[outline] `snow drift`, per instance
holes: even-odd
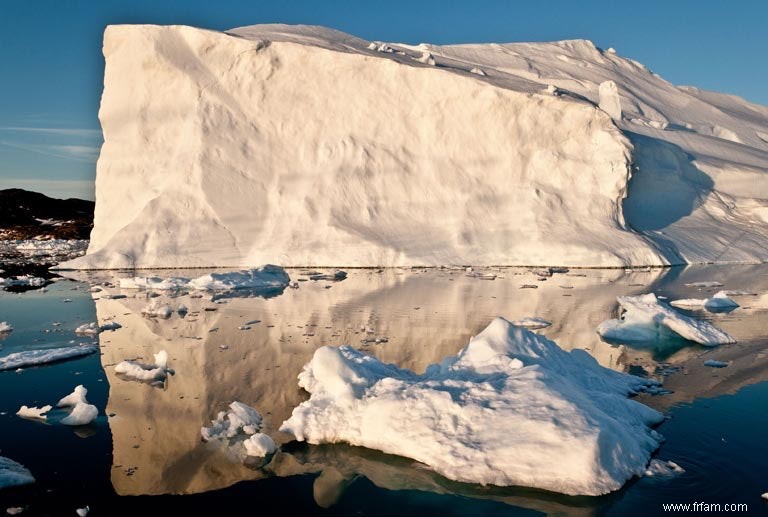
[[[463,264],[608,266],[768,259],[768,141],[768,109],[735,97],[674,86],[636,62],[582,40],[542,43],[418,46],[365,41],[327,28],[262,24],[222,33],[182,26],[109,26],[104,34],[105,83],[100,115],[105,140],[97,166],[95,223],[87,255],[62,266],[75,269],[136,267],[249,266],[271,262],[287,266],[377,266]]]
[[[556,343],[498,317],[456,356],[446,358],[441,365],[434,365],[421,375],[386,364],[349,347],[320,347],[299,376],[299,385],[312,394],[309,400],[298,406],[280,428],[301,440],[316,444],[345,442],[411,458],[423,463],[450,479],[474,483],[535,487],[575,495],[599,495],[619,489],[630,477],[642,475],[662,437],[649,427],[664,419],[660,413],[626,397],[655,382],[602,368],[591,356],[580,350],[565,352]]]

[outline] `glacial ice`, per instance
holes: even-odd
[[[36,366],[88,355],[98,351],[98,346],[94,345],[80,345],[67,347],[37,350],[30,350],[12,353],[0,358],[0,371]]]
[[[452,480],[474,483],[535,487],[575,495],[599,495],[619,489],[630,477],[644,475],[651,454],[659,445],[662,437],[650,427],[663,421],[662,414],[626,397],[652,386],[656,382],[605,369],[581,349],[567,352],[545,338],[498,317],[455,356],[449,357],[421,375],[383,363],[350,347],[320,347],[299,376],[299,385],[310,393],[310,399],[297,407],[279,429],[312,444],[345,442],[415,459]]]
[[[666,334],[673,333],[685,339],[707,346],[736,343],[735,339],[723,331],[705,321],[692,318],[679,313],[658,300],[653,293],[637,296],[621,296],[616,299],[625,311],[620,319],[613,319],[605,321],[598,326],[597,331],[599,335],[606,339],[622,342],[638,342],[653,341]]]

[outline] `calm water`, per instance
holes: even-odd
[[[245,291],[224,297],[171,295],[149,298],[147,293],[108,288],[98,293],[87,292],[92,283],[114,282],[121,274],[106,273],[57,282],[44,292],[0,293],[0,321],[9,321],[16,329],[0,342],[0,356],[20,350],[99,340],[102,354],[19,372],[0,372],[0,453],[27,466],[38,480],[34,485],[0,491],[0,511],[9,506],[28,506],[24,515],[73,515],[74,509],[90,504],[92,515],[127,515],[177,512],[249,515],[267,508],[289,514],[370,515],[414,514],[469,515],[563,514],[568,515],[642,515],[662,513],[662,502],[747,503],[752,514],[768,512],[760,496],[768,486],[768,266],[709,266],[632,272],[617,270],[576,270],[541,281],[526,269],[501,269],[495,281],[467,277],[462,270],[352,270],[343,282],[308,281],[269,299]],[[348,446],[309,446],[293,443],[276,428],[307,395],[297,387],[296,376],[319,345],[351,344],[397,365],[419,371],[459,350],[497,314],[512,319],[538,315],[554,324],[541,332],[567,349],[584,348],[606,367],[659,378],[672,394],[639,398],[670,416],[659,430],[667,438],[657,457],[679,463],[687,472],[678,478],[641,478],[614,494],[598,498],[568,497],[529,489],[484,487],[451,482],[406,459]],[[616,295],[651,293],[671,297],[705,297],[717,290],[686,287],[686,282],[721,281],[726,289],[750,290],[758,295],[736,297],[742,307],[729,313],[692,312],[731,333],[740,343],[710,349],[680,340],[636,348],[602,342],[595,332],[596,325],[618,313]],[[200,428],[235,399],[252,405],[265,415],[265,429],[282,447],[267,465],[242,464],[220,448],[200,442]],[[50,405],[82,383],[101,414],[96,424],[81,430],[22,419],[14,415],[21,405]],[[176,375],[160,388],[119,378],[111,367],[125,359],[150,359],[158,350],[167,350]],[[124,328],[92,338],[76,337],[73,330],[82,323],[118,321]],[[167,320],[143,317],[140,310],[152,302],[190,309],[184,318],[175,313]],[[730,362],[728,368],[714,369],[702,365],[707,358]],[[365,338],[384,336],[388,343],[362,343]],[[289,271],[293,279],[302,279],[300,271]],[[198,277],[200,271],[173,273]],[[125,298],[107,298],[104,294],[125,294]],[[237,328],[256,319],[248,331]],[[538,285],[537,289],[519,289],[522,284]]]

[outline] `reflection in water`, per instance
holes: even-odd
[[[493,489],[450,482],[408,460],[361,449],[341,446],[310,447],[287,444],[267,465],[241,460],[221,447],[200,441],[200,428],[236,399],[256,408],[264,415],[264,431],[282,445],[291,439],[276,429],[307,396],[297,387],[297,375],[319,346],[350,344],[396,365],[419,372],[457,351],[499,314],[512,320],[536,315],[554,323],[540,332],[567,349],[582,347],[606,367],[652,375],[660,359],[683,368],[664,380],[673,394],[642,399],[661,410],[675,403],[728,392],[767,378],[768,354],[760,352],[765,343],[768,295],[735,298],[743,307],[729,314],[691,313],[711,321],[738,339],[739,344],[709,349],[683,341],[658,343],[634,348],[602,342],[594,330],[600,322],[618,315],[616,296],[652,292],[672,298],[704,296],[707,292],[683,284],[703,280],[719,280],[728,289],[768,290],[766,266],[665,268],[636,273],[619,270],[579,270],[555,275],[544,281],[525,269],[498,269],[496,281],[469,277],[461,270],[353,270],[343,282],[306,281],[276,297],[262,298],[248,292],[233,292],[223,296],[125,291],[110,287],[95,295],[99,325],[117,320],[123,328],[101,334],[102,360],[110,385],[107,413],[113,437],[112,484],[119,495],[203,492],[225,487],[242,480],[320,472],[313,487],[317,505],[333,506],[356,476],[365,476],[378,486],[393,489],[406,488],[489,498],[544,511],[591,514],[601,502],[519,489]],[[161,388],[126,380],[114,373],[114,365],[128,359],[149,362],[161,349],[169,352],[168,366],[177,372]],[[142,317],[142,309],[151,303],[169,305],[174,312],[168,319]],[[731,362],[727,368],[715,370],[702,365],[705,358]],[[106,293],[128,295],[124,298],[105,298]],[[301,278],[299,271],[289,271],[293,280]],[[520,289],[523,284],[537,285],[537,289]],[[91,277],[92,282],[116,279]],[[188,312],[175,312],[183,304]]]

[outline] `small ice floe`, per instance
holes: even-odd
[[[46,405],[41,408],[37,407],[29,407],[23,404],[20,409],[17,411],[16,415],[24,418],[36,420],[47,420],[47,413],[52,409],[52,405]]]
[[[497,275],[493,273],[473,271],[466,273],[466,276],[469,277],[481,279],[486,280],[495,280],[497,277]]]
[[[710,298],[700,299],[682,299],[671,301],[670,305],[683,308],[703,308],[711,311],[738,308],[739,304],[730,298],[728,296],[724,291],[719,291]]]
[[[686,473],[684,469],[676,463],[672,461],[667,461],[656,459],[652,459],[649,464],[644,475],[647,477],[652,477],[656,476],[667,477],[677,476]]]
[[[84,324],[79,326],[75,329],[75,333],[81,335],[97,335],[100,331],[99,325],[95,321],[90,323]]]
[[[153,302],[146,306],[141,310],[142,315],[152,318],[153,317],[157,318],[166,319],[170,318],[173,313],[173,311],[170,306],[158,304]]]
[[[88,514],[90,510],[89,506],[84,506],[86,507],[76,509],[76,514],[80,517],[86,517]]]
[[[177,277],[166,278],[154,277],[133,277],[131,278],[120,278],[119,285],[121,289],[143,289],[166,290],[177,290],[187,288],[190,279]]]
[[[29,484],[36,482],[34,478],[29,470],[20,464],[6,457],[0,456],[0,489],[8,487]]]
[[[277,450],[277,446],[271,437],[263,433],[257,433],[252,435],[243,442],[247,455],[255,457],[266,457],[273,453]]]
[[[704,288],[719,287],[723,286],[721,282],[714,281],[702,281],[698,282],[695,282],[683,284],[688,287]]]
[[[724,368],[728,366],[729,364],[730,363],[716,360],[713,360],[709,359],[711,360],[707,360],[702,363],[706,366],[716,368]]]
[[[761,498],[765,500],[768,500],[768,492],[761,494]]]
[[[181,290],[181,289],[218,291],[222,290],[251,289],[283,289],[290,283],[290,278],[283,268],[273,265],[265,265],[261,267],[233,272],[207,274],[193,279],[178,277],[164,279],[157,277],[135,277],[120,280],[120,288],[125,289]]]
[[[83,385],[78,385],[71,394],[64,397],[57,403],[57,407],[72,407],[70,414],[61,420],[62,425],[77,426],[88,425],[96,419],[98,414],[97,408],[93,405],[89,404],[86,398],[87,390]]]
[[[262,422],[262,418],[259,412],[255,409],[239,401],[234,401],[229,406],[229,411],[223,411],[219,412],[216,418],[211,422],[211,426],[201,428],[201,436],[204,441],[209,441],[215,439],[232,438],[240,433],[244,433],[250,435],[254,434],[260,429]]]
[[[315,281],[322,281],[320,280],[329,281],[341,281],[347,278],[347,273],[342,270],[336,270],[333,274],[319,273],[309,274],[309,279]]]
[[[98,351],[98,346],[94,345],[80,345],[60,348],[39,350],[31,350],[13,353],[0,358],[0,371],[9,370],[14,370],[31,366],[36,366],[88,355]]]
[[[422,53],[422,55],[418,58],[416,58],[416,61],[429,65],[433,66],[437,63],[436,62],[433,55],[430,52],[426,51]]]
[[[22,513],[26,510],[26,507],[8,507],[6,510],[6,514],[11,515],[18,515]]]
[[[146,364],[135,361],[126,360],[118,364],[114,367],[114,371],[128,379],[143,382],[156,383],[160,383],[164,382],[169,374],[174,375],[174,370],[167,367],[168,353],[164,350],[154,354],[154,364]]]
[[[621,296],[616,299],[625,311],[621,318],[608,320],[600,324],[597,329],[598,334],[606,339],[624,342],[636,342],[653,341],[670,332],[688,340],[707,346],[736,343],[735,339],[726,333],[707,322],[695,319],[679,313],[659,301],[653,293],[637,296]]]
[[[13,331],[13,327],[7,322],[3,321],[1,322],[0,323],[0,334],[9,333]]]
[[[471,73],[481,76],[486,76],[487,74],[480,68],[475,67],[471,69],[470,72]]]
[[[528,317],[520,319],[509,321],[513,325],[530,329],[540,329],[545,328],[551,326],[551,322],[539,317]]]
[[[32,287],[41,287],[45,285],[47,281],[46,279],[29,275],[22,276],[18,276],[15,278],[4,278],[0,277],[0,286],[7,287],[15,286]]]
[[[600,495],[619,489],[626,481],[645,472],[651,454],[663,439],[652,427],[662,421],[664,415],[627,397],[657,383],[602,367],[588,353],[581,350],[565,351],[552,341],[498,317],[458,353],[418,374],[383,362],[350,347],[320,347],[299,376],[299,385],[311,394],[309,399],[298,406],[280,428],[300,441],[316,444],[344,442],[418,460],[449,479],[470,483],[534,487],[574,495]],[[515,429],[520,432],[508,433],[504,429]]]

